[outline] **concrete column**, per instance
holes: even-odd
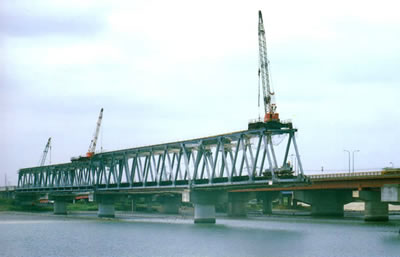
[[[249,200],[249,193],[229,193],[228,196],[228,215],[234,217],[243,217],[247,216],[247,204]]]
[[[190,200],[194,205],[194,224],[201,223],[216,223],[215,210],[215,204],[223,200],[227,200],[227,196],[226,192],[214,191],[192,191],[190,194]]]
[[[311,206],[311,215],[314,216],[342,216],[340,217],[344,216],[344,203],[343,203],[339,201],[330,201],[321,197],[322,198],[316,197],[314,198],[316,198],[313,202]]]
[[[53,208],[53,213],[57,215],[66,215],[67,213],[67,207],[68,203],[71,203],[75,196],[72,194],[49,194],[48,197],[49,200],[53,200],[54,201]]]
[[[287,201],[286,205],[287,203],[287,207],[292,207],[292,195],[290,194],[288,195],[286,195]]]
[[[381,202],[381,194],[380,190],[374,191],[369,191],[365,190],[359,192],[359,198],[364,201],[365,201],[364,218],[365,221],[387,221],[389,220],[388,211],[388,203],[386,202]]]
[[[399,203],[400,201],[400,185],[394,184],[386,184],[388,185],[384,185],[381,189],[381,200],[382,202],[386,202]]]
[[[264,215],[268,215],[272,214],[272,199],[270,198],[264,198],[263,201],[263,213]]]
[[[297,209],[298,207],[298,201],[295,199],[293,199],[293,204],[292,208]]]
[[[113,203],[98,203],[98,217],[107,217],[114,218],[115,216],[115,208]]]
[[[352,191],[348,190],[306,190],[302,191],[294,191],[294,199],[304,202],[311,205],[311,216],[344,216],[344,204],[351,202],[353,200],[352,195]]]
[[[59,215],[66,215],[67,213],[67,202],[65,200],[61,200],[61,199],[59,200],[55,200],[53,206],[54,210],[54,214]]]
[[[97,196],[96,194],[96,200],[98,204],[98,217],[105,217],[114,218],[115,216],[115,205],[114,207],[115,197],[112,195],[102,195],[98,194]]]
[[[262,193],[257,194],[257,198],[263,202],[263,214],[266,215],[271,215],[272,213],[272,201],[279,197],[280,192],[264,192]]]
[[[364,219],[366,221],[387,221],[389,220],[388,211],[388,203],[386,203],[375,201],[367,201],[365,202]]]
[[[194,204],[194,222],[195,224],[200,223],[216,223],[215,209],[215,205],[213,204],[203,204],[197,203],[199,204]]]

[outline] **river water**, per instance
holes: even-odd
[[[0,256],[39,256],[165,256],[365,256],[400,256],[400,217],[396,216],[386,223],[366,223],[361,218],[319,219],[308,217],[270,216],[252,216],[241,219],[218,217],[216,225],[195,225],[190,217],[167,215],[141,214],[129,215],[123,214],[117,215],[117,219],[101,219],[96,217],[94,213],[57,216],[49,214],[0,213]]]

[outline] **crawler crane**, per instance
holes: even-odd
[[[265,114],[263,122],[259,120],[259,121],[249,123],[249,129],[256,129],[261,127],[274,128],[278,129],[284,127],[291,127],[291,124],[281,123],[279,118],[279,114],[275,111],[277,107],[275,101],[275,92],[272,91],[270,83],[269,68],[269,63],[267,55],[267,50],[266,43],[265,32],[262,15],[261,11],[259,11],[258,33],[259,49],[259,63],[258,72],[259,80],[261,80],[263,96],[264,108]]]
[[[97,122],[95,131],[93,137],[89,146],[88,151],[86,154],[86,156],[73,157],[72,156],[71,161],[75,161],[84,160],[93,157],[93,156],[95,153],[96,146],[99,133],[103,115],[103,109],[102,107],[97,121]]]
[[[90,157],[89,158],[93,156],[95,152],[97,141],[100,129],[103,113],[103,108],[102,108],[99,115],[97,123],[95,132],[91,141],[88,151],[86,155],[86,157]]]

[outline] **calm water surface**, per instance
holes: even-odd
[[[192,219],[176,216],[144,215],[127,216],[122,214],[118,220],[96,218],[94,214],[86,215],[54,216],[50,214],[34,214],[0,213],[0,255],[9,257],[18,256],[400,256],[400,219],[393,218],[389,223],[366,223],[359,219],[313,219],[309,217],[252,217],[245,219],[230,219],[218,216],[216,225],[194,225]]]

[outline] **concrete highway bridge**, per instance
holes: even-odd
[[[343,215],[343,204],[357,200],[362,200],[366,202],[365,220],[388,220],[388,203],[396,203],[400,201],[400,174],[384,175],[380,172],[341,174],[332,174],[304,176],[303,170],[295,137],[295,130],[290,123],[279,123],[279,126],[264,126],[259,128],[202,138],[156,145],[99,153],[89,158],[83,156],[68,163],[20,169],[16,191],[17,199],[28,202],[46,194],[54,201],[54,214],[66,214],[66,206],[75,196],[83,194],[93,194],[98,206],[98,217],[114,217],[115,213],[114,203],[120,199],[128,196],[131,198],[147,196],[155,196],[162,205],[162,211],[169,213],[178,213],[181,202],[191,202],[194,206],[194,223],[215,222],[215,205],[227,201],[229,214],[235,216],[245,215],[248,201],[255,198],[262,200],[265,215],[272,212],[271,203],[283,191],[293,191],[293,199],[310,204],[314,215]],[[289,151],[294,151],[297,158],[299,171],[294,173],[288,161]]]

